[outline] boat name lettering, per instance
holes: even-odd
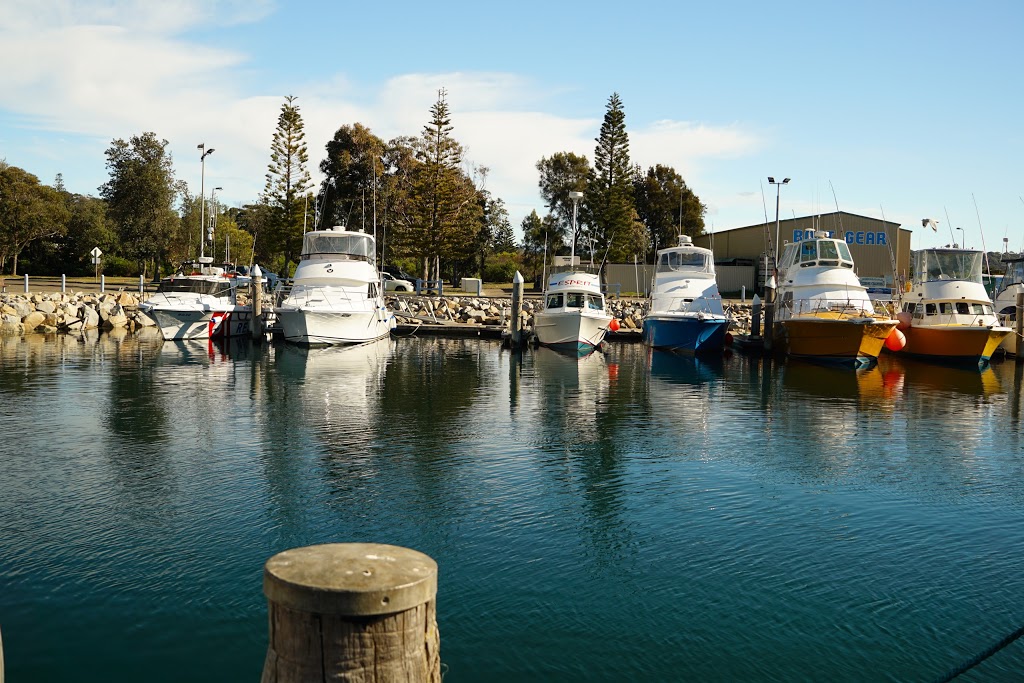
[[[887,245],[887,236],[885,231],[845,231],[845,241],[849,244],[883,246]],[[798,242],[814,238],[814,231],[797,229],[793,231],[793,241]],[[834,236],[832,232],[826,232],[830,237]]]
[[[593,284],[586,280],[566,279],[559,281],[553,281],[552,285],[558,284],[567,285],[577,285],[588,286]]]

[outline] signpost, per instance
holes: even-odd
[[[92,257],[92,261],[94,264],[94,279],[98,279],[99,275],[98,271],[101,260],[102,251],[98,247],[94,247],[90,253]]]

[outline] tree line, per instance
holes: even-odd
[[[343,124],[326,144],[326,156],[318,167],[324,179],[317,187],[311,182],[303,120],[294,96],[285,97],[271,142],[264,191],[251,203],[234,208],[218,204],[214,187],[207,197],[196,196],[186,183],[176,179],[167,141],[150,132],[113,141],[105,153],[109,180],[98,188],[98,197],[69,193],[59,175],[50,187],[30,173],[0,160],[0,273],[23,271],[78,274],[92,273],[89,251],[98,246],[104,253],[104,273],[159,277],[202,253],[223,262],[258,263],[281,274],[289,274],[299,259],[303,231],[336,225],[377,233],[379,262],[398,265],[425,279],[455,280],[472,274],[488,281],[509,281],[517,269],[531,275],[539,273],[545,259],[574,252],[601,261],[649,260],[656,249],[673,243],[679,231],[694,236],[703,233],[706,208],[673,167],[659,164],[645,170],[630,163],[624,108],[617,93],[609,98],[591,164],[586,156],[560,151],[537,162],[539,190],[546,209],[541,216],[535,209],[521,222],[522,240],[517,243],[505,203],[487,189],[488,168],[470,163],[456,137],[445,90],[441,90],[419,135],[383,140],[361,123]]]

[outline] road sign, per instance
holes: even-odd
[[[97,247],[94,247],[94,248],[90,253],[93,257],[97,259],[102,255],[102,251]]]

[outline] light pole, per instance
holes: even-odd
[[[965,237],[965,233],[963,228],[962,227],[958,227],[955,229],[961,231],[962,237],[961,235],[961,240],[960,247],[966,249]]]
[[[570,267],[574,269],[575,263],[575,249],[578,203],[584,196],[583,192],[575,191],[569,191],[569,197],[573,203],[572,228]]]
[[[200,158],[201,162],[201,212],[200,235],[200,242],[201,246],[200,253],[200,258],[204,258],[205,239],[204,232],[206,228],[205,223],[205,190],[204,186],[205,174],[205,158],[216,150],[212,148],[205,150],[205,143],[200,143],[196,149],[203,150]]]
[[[210,225],[208,231],[208,237],[211,242],[212,252],[211,256],[215,258],[215,243],[214,241],[216,229],[218,209],[216,198],[216,193],[224,188],[218,186],[212,189],[211,194],[211,210]],[[225,263],[227,260],[227,254],[225,254]]]
[[[775,258],[774,270],[777,275],[778,269],[777,264],[778,264],[780,229],[780,220],[779,216],[780,198],[781,186],[789,183],[791,179],[788,177],[777,183],[773,177],[768,177],[769,183],[777,187],[776,220],[776,230],[775,251],[774,260]]]

